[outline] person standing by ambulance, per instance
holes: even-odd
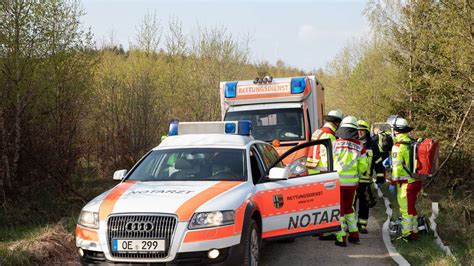
[[[353,116],[346,116],[341,122],[340,128],[336,131],[336,135],[339,139],[336,140],[334,146],[334,167],[339,175],[341,195],[341,211],[340,215],[341,231],[337,233],[335,245],[343,247],[346,247],[346,238],[352,243],[357,243],[360,241],[357,223],[357,220],[353,206],[357,187],[358,187],[360,174],[368,171],[368,160],[366,154],[366,150],[362,143],[358,140],[358,132],[357,119]],[[349,232],[349,237],[347,238],[346,227]]]
[[[368,223],[369,211],[370,206],[369,201],[373,200],[375,199],[371,199],[373,196],[371,190],[371,185],[373,182],[372,178],[373,178],[375,167],[375,161],[379,160],[380,156],[380,153],[376,142],[374,142],[370,135],[370,128],[368,123],[363,120],[358,120],[358,131],[359,139],[366,150],[367,159],[368,163],[368,170],[360,174],[359,183],[356,193],[356,199],[354,207],[358,204],[358,228],[360,233],[366,234],[368,233],[367,228]]]
[[[392,187],[389,189],[393,191],[393,186],[396,186],[397,192],[397,197],[402,217],[402,233],[401,238],[408,241],[414,240],[418,240],[418,228],[416,204],[417,194],[422,190],[422,183],[411,170],[412,168],[410,155],[411,143],[413,142],[408,133],[414,129],[409,125],[406,119],[397,116],[392,126],[394,134],[394,145],[392,148],[392,176],[390,182]]]
[[[330,139],[332,144],[335,142],[336,138],[335,133],[339,126],[343,117],[342,111],[337,110],[333,110],[323,117],[326,123],[325,122],[324,126],[314,132],[312,136],[311,140]],[[328,164],[327,153],[326,148],[322,145],[318,145],[314,146],[311,146],[308,150],[307,160],[306,165],[309,174],[316,174],[328,170]]]
[[[335,133],[339,126],[343,118],[343,113],[339,110],[331,110],[328,114],[323,117],[325,124],[320,128],[315,131],[312,135],[311,140],[328,139],[332,140],[331,141],[332,146],[336,140]],[[318,145],[316,146],[310,146],[308,150],[306,166],[308,170],[308,174],[317,174],[328,170],[328,161],[326,148],[322,145]],[[319,240],[326,241],[334,241],[337,237],[332,233],[325,233],[319,236]]]

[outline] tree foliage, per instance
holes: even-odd
[[[83,29],[79,19],[83,14],[77,1],[0,1],[0,202],[3,207],[0,212],[0,224],[28,223],[31,215],[41,214],[35,222],[57,218],[80,206],[84,200],[95,194],[93,186],[78,192],[78,188],[89,182],[109,180],[114,170],[129,168],[150,149],[158,145],[162,135],[166,134],[170,118],[185,121],[220,120],[219,82],[226,80],[253,79],[265,67],[267,72],[285,76],[300,75],[302,71],[283,65],[273,66],[267,63],[252,64],[250,60],[249,37],[234,36],[221,27],[199,28],[192,34],[185,33],[179,18],[171,18],[166,24],[159,21],[154,13],[147,13],[137,27],[136,39],[127,51],[119,44],[114,43],[113,37],[99,49],[93,44],[91,33]]]
[[[0,6],[0,89],[1,171],[2,180],[1,187],[3,208],[8,209],[8,202],[29,194],[40,195],[35,193],[31,193],[31,189],[36,192],[42,183],[54,180],[54,189],[65,195],[76,193],[71,184],[72,175],[75,169],[75,164],[81,153],[82,119],[90,90],[94,63],[93,46],[90,33],[82,29],[79,19],[82,14],[77,2],[50,1],[43,3],[32,1],[1,1]]]
[[[335,107],[373,122],[385,120],[388,114],[396,114],[406,117],[416,128],[415,134],[419,137],[430,137],[438,139],[442,144],[441,160],[450,159],[442,170],[438,184],[440,187],[463,188],[468,194],[473,184],[471,179],[465,177],[472,175],[473,146],[472,141],[472,113],[467,113],[472,103],[473,74],[472,76],[473,48],[472,1],[413,1],[375,0],[369,2],[366,12],[373,29],[371,37],[348,44],[322,74],[322,78],[326,83],[328,102]]]

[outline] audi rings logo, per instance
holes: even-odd
[[[153,231],[154,227],[153,223],[149,222],[128,222],[126,225],[126,231],[133,232],[149,232]]]

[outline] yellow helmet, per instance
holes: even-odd
[[[367,122],[363,120],[359,120],[357,123],[358,125],[357,129],[360,130],[365,130],[369,131],[370,129],[369,130],[369,126],[368,122]]]

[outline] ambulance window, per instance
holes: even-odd
[[[282,109],[274,109],[258,110],[240,111],[228,112],[225,117],[225,121],[248,120],[252,121],[252,133],[255,139],[270,142],[276,139],[283,141],[289,141],[304,140],[306,137],[304,119],[304,113],[302,108],[286,108]]]
[[[264,170],[260,160],[259,157],[259,156],[254,147],[253,146],[250,150],[249,154],[250,156],[250,164],[252,176],[253,183],[255,184],[259,183],[258,182],[264,174]]]
[[[262,159],[266,170],[268,171],[270,166],[279,159],[279,156],[275,149],[270,145],[266,144],[256,144],[257,148],[261,155],[262,155]],[[285,167],[282,162],[281,162],[274,166],[277,167]]]

